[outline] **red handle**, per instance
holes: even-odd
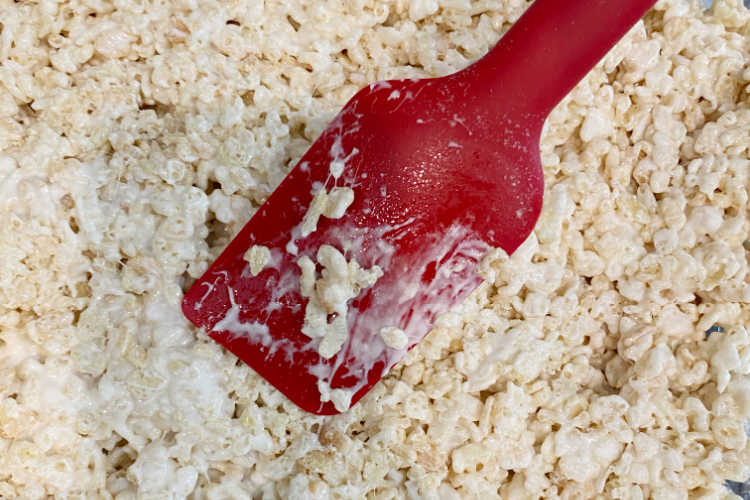
[[[502,95],[504,99],[512,98],[517,105],[517,111],[533,114],[545,118],[551,110],[646,12],[657,0],[536,0],[488,54],[466,70],[468,76],[489,94],[490,99],[495,95]]]

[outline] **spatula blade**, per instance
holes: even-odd
[[[205,274],[188,290],[183,303],[184,314],[255,370],[300,407],[316,414],[335,414],[355,403],[430,330],[437,314],[460,302],[481,282],[476,273],[477,263],[492,246],[500,246],[511,253],[530,233],[540,209],[543,185],[533,134],[519,135],[511,130],[494,130],[482,125],[483,116],[473,107],[469,96],[456,95],[455,82],[445,79],[380,82],[367,87],[353,98]],[[299,260],[305,256],[315,263],[319,248],[328,244],[364,270],[382,269],[382,274],[372,286],[365,287],[349,301],[345,314],[348,336],[339,352],[327,359],[319,354],[321,339],[302,334],[309,300],[300,289],[301,270]],[[319,217],[315,232],[302,236],[305,216],[317,190],[332,192],[335,187],[351,189],[355,199],[340,218]],[[269,264],[255,277],[244,254],[256,244],[270,250]],[[341,312],[331,314],[325,319],[332,325]],[[316,268],[317,278],[323,277],[320,262]],[[388,333],[396,336],[386,345]]]

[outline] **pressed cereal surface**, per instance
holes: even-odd
[[[525,0],[226,0],[0,0],[0,498],[374,499],[575,498],[654,499],[723,498],[750,474],[750,448],[745,426],[750,416],[750,302],[748,195],[750,184],[750,14],[739,0],[717,0],[707,12],[698,1],[661,0],[550,115],[541,146],[546,182],[545,205],[536,231],[510,259],[498,250],[483,261],[484,284],[461,306],[442,316],[433,331],[368,395],[348,413],[328,418],[304,413],[184,319],[179,306],[183,291],[204,271],[357,89],[378,79],[443,75],[461,68],[487,51],[529,5]]]

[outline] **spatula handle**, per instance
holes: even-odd
[[[588,72],[642,16],[657,0],[536,0],[488,54],[468,69],[476,72],[472,76],[488,98],[501,95],[503,99],[512,98],[518,105],[517,111],[540,116],[544,119],[551,110]]]

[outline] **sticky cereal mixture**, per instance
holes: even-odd
[[[324,358],[329,359],[341,350],[349,335],[347,318],[348,314],[348,303],[362,291],[373,286],[383,273],[382,269],[376,265],[369,269],[362,268],[356,260],[347,261],[345,256],[331,245],[325,244],[318,249],[316,257],[318,264],[323,267],[319,277],[317,276],[316,263],[306,255],[297,260],[300,268],[300,290],[302,296],[308,298],[305,313],[302,333],[311,338],[320,338],[318,353]],[[330,400],[324,395],[324,402]],[[329,320],[329,315],[334,317]]]
[[[433,331],[372,392],[345,414],[324,418],[302,412],[242,363],[187,322],[179,311],[182,295],[272,191],[350,96],[366,84],[383,79],[445,75],[484,54],[529,4],[523,0],[278,1],[63,2],[0,2],[0,353],[0,498],[259,498],[340,499],[607,498],[619,499],[718,498],[731,494],[723,483],[748,479],[750,454],[745,426],[750,417],[748,240],[750,16],[737,0],[718,0],[707,13],[687,0],[661,0],[549,116],[541,147],[546,180],[545,206],[536,231],[512,258],[496,251],[482,263],[484,283],[463,305],[442,316]]]

